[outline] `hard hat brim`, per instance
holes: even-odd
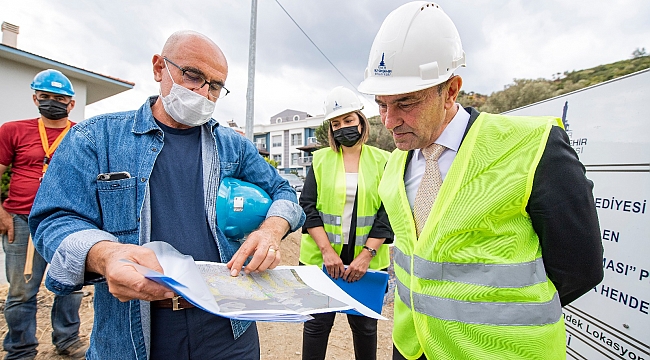
[[[74,96],[74,92],[70,92],[65,90],[66,89],[60,89],[54,90],[50,88],[46,88],[35,86],[31,86],[32,89],[36,91],[41,91],[55,94],[73,97]]]
[[[358,91],[365,94],[374,95],[394,95],[410,93],[426,89],[443,83],[449,79],[454,72],[450,72],[441,76],[435,80],[423,80],[419,77],[394,77],[396,78],[386,77],[372,76],[364,80],[358,87]]]
[[[329,121],[329,120],[346,114],[355,112],[363,110],[363,106],[359,106],[361,107],[349,109],[351,108],[345,108],[334,111],[328,114],[324,119],[324,121]]]

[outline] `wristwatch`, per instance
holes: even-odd
[[[364,249],[368,250],[373,258],[377,255],[377,251],[376,250],[365,245],[364,244],[363,249]]]

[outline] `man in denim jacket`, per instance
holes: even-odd
[[[43,181],[33,207],[29,222],[37,249],[51,265],[45,285],[56,294],[67,294],[95,281],[95,319],[87,359],[156,359],[160,358],[259,359],[259,341],[254,323],[226,319],[209,314],[181,300],[182,311],[171,310],[173,293],[166,288],[144,278],[121,259],[127,259],[161,272],[161,268],[153,252],[139,245],[155,240],[168,241],[180,251],[199,260],[227,262],[235,277],[249,255],[253,257],[243,271],[262,271],[275,267],[280,261],[279,243],[282,238],[302,225],[304,216],[293,189],[258,154],[254,145],[232,130],[221,126],[210,117],[216,100],[229,92],[224,87],[227,74],[227,62],[219,47],[206,37],[193,31],[176,32],[167,40],[161,54],[152,57],[154,78],[160,85],[160,96],[150,97],[139,110],[98,116],[76,125],[63,141]],[[224,177],[238,178],[258,185],[272,197],[273,203],[263,224],[241,244],[226,238],[216,225],[216,197],[219,184]]]

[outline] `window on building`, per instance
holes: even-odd
[[[272,137],[272,147],[282,147],[282,137],[281,135],[277,135]]]
[[[256,145],[259,151],[260,150],[266,150],[266,138],[257,138],[255,141]]]
[[[282,155],[280,154],[276,155],[272,155],[272,159],[277,162],[278,167],[282,165]]]
[[[293,146],[297,146],[302,145],[302,135],[301,133],[297,133],[295,134],[291,134],[291,145]]]
[[[301,120],[300,119],[299,115],[294,115],[293,118],[294,122],[295,121]]]
[[[278,117],[277,119],[276,117],[275,123],[278,124],[282,122],[282,118]]]
[[[298,161],[300,156],[300,153],[292,153],[291,156],[291,165],[298,165]]]

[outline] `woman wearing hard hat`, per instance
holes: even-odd
[[[329,122],[329,147],[314,152],[312,167],[307,176],[300,199],[300,203],[307,217],[303,230],[300,253],[301,264],[324,266],[331,277],[336,279],[340,277],[349,282],[354,282],[362,278],[368,269],[386,269],[390,264],[387,242],[392,242],[393,234],[386,214],[379,198],[377,190],[389,153],[385,151],[365,144],[369,133],[369,123],[361,111],[363,107],[357,96],[348,88],[338,87],[331,91],[325,102],[325,120]],[[304,323],[302,359],[325,359],[328,339],[336,313],[314,314],[314,319]],[[356,359],[376,359],[377,337],[377,320],[368,317],[347,314],[352,333]]]

